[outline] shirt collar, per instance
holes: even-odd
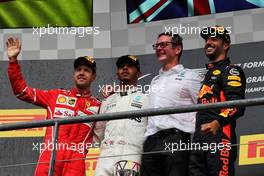
[[[223,65],[229,65],[230,63],[230,59],[228,58],[225,59],[214,63],[210,63],[206,64],[206,68],[209,70],[211,70],[215,68],[221,67]]]
[[[177,73],[181,72],[184,68],[182,64],[178,64],[176,65],[170,69],[166,71],[164,71],[162,67],[159,71],[159,75],[168,74],[173,73]]]

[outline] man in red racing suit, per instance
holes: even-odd
[[[20,67],[17,60],[17,56],[21,50],[21,46],[18,39],[9,38],[7,42],[7,50],[9,61],[8,73],[13,91],[17,98],[22,100],[42,107],[47,109],[47,119],[66,118],[76,116],[97,114],[100,104],[100,102],[95,98],[91,96],[90,89],[90,85],[95,78],[95,74],[96,68],[95,61],[88,57],[80,57],[75,60],[74,65],[75,70],[74,73],[74,79],[76,88],[69,90],[58,89],[50,90],[44,90],[28,87],[22,75]],[[54,172],[54,176],[81,176],[85,175],[85,165],[84,160],[77,158],[85,158],[88,149],[91,145],[92,141],[94,123],[78,123],[80,124],[59,125],[58,141],[56,146],[56,162]],[[36,167],[35,176],[48,176],[49,165],[52,149],[52,137],[53,127],[47,127],[44,141],[45,142],[39,145],[40,149],[39,163]],[[65,161],[61,162],[57,160],[72,160],[70,161]]]

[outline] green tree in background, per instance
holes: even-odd
[[[92,26],[92,17],[93,13],[92,8],[92,0],[0,0],[0,28],[15,28],[38,27],[47,26],[48,24],[51,26]]]

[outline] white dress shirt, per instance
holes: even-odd
[[[154,77],[151,83],[151,88],[149,98],[150,103],[150,107],[157,108],[170,107],[174,107],[184,105],[191,105],[197,103],[197,98],[198,94],[201,84],[203,78],[198,72],[191,69],[185,69],[180,63],[169,70],[165,71],[161,68],[158,76]],[[195,129],[196,112],[190,112],[192,113],[171,114],[165,115],[161,115],[149,117],[148,121],[147,130],[144,136],[149,136],[161,130],[172,128],[176,128],[184,132],[193,133]]]

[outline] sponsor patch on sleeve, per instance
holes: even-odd
[[[231,68],[233,69],[230,69],[229,74],[230,72],[230,75],[236,76],[240,75],[239,71],[235,68]]]
[[[239,81],[240,83],[241,79],[239,76],[228,76],[227,80],[228,78],[228,80]]]
[[[228,84],[227,85],[234,87],[238,87],[242,85],[241,82],[235,81],[230,81],[226,83]]]
[[[213,73],[213,75],[217,75],[221,74],[221,71],[219,70],[214,70]]]

